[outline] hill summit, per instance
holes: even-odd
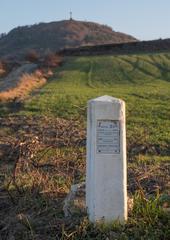
[[[54,52],[61,50],[65,48],[76,47],[87,45],[96,45],[114,43],[118,43],[131,42],[138,41],[133,37],[126,34],[114,31],[110,27],[96,23],[83,21],[77,21],[72,19],[70,20],[66,20],[55,22],[45,23],[41,23],[29,26],[17,27],[10,31],[7,35],[3,35],[0,39],[0,57],[11,56],[22,56],[31,49],[36,50],[39,54],[43,54],[50,51]]]

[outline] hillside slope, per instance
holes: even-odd
[[[170,99],[170,54],[148,54],[144,55],[133,55],[111,56],[83,57],[70,57],[62,67],[57,69],[53,78],[25,104],[25,112],[31,114],[46,115],[50,114],[68,118],[72,116],[85,117],[87,100],[98,96],[109,95],[124,99],[127,103],[127,121],[129,134],[134,134],[134,128],[136,136],[147,135],[147,140],[148,146],[154,145],[155,150],[159,144],[162,151],[168,151],[169,134],[166,133],[169,126],[169,118],[170,106],[168,103]]]
[[[136,41],[137,40],[133,37],[123,33],[113,31],[110,27],[96,23],[71,20],[65,20],[63,21],[47,23],[42,23],[29,26],[18,27],[10,31],[7,35],[0,38],[0,57],[8,56],[12,56],[25,54],[28,50],[33,49],[37,50],[37,52],[42,53],[49,51],[57,51],[67,47],[76,47],[84,45],[93,45],[113,43],[119,43]]]

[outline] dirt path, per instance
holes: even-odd
[[[0,79],[0,92],[8,91],[9,90],[16,87],[18,83],[18,82],[23,74],[28,73],[28,74],[33,72],[37,67],[37,64],[29,63],[27,63],[19,67],[12,70],[8,75],[9,76],[4,77]]]

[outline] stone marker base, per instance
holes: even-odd
[[[85,188],[85,182],[83,182],[78,184],[72,185],[71,189],[64,201],[63,212],[64,210],[64,215],[67,219],[68,218],[78,215],[77,216],[87,215],[85,199],[85,193],[86,195]],[[129,196],[128,197],[128,204],[127,202],[128,208],[128,213],[130,213],[133,209],[133,198]]]

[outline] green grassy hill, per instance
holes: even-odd
[[[54,115],[66,118],[82,116],[85,120],[86,112],[86,104],[87,100],[103,95],[109,95],[123,99],[126,103],[127,113],[127,133],[129,141],[129,145],[137,143],[144,146],[146,152],[165,155],[169,153],[170,123],[170,54],[151,54],[149,55],[133,55],[111,56],[82,57],[68,58],[63,66],[56,70],[54,77],[50,80],[48,84],[32,97],[25,105],[25,110],[27,114],[41,114]]]

